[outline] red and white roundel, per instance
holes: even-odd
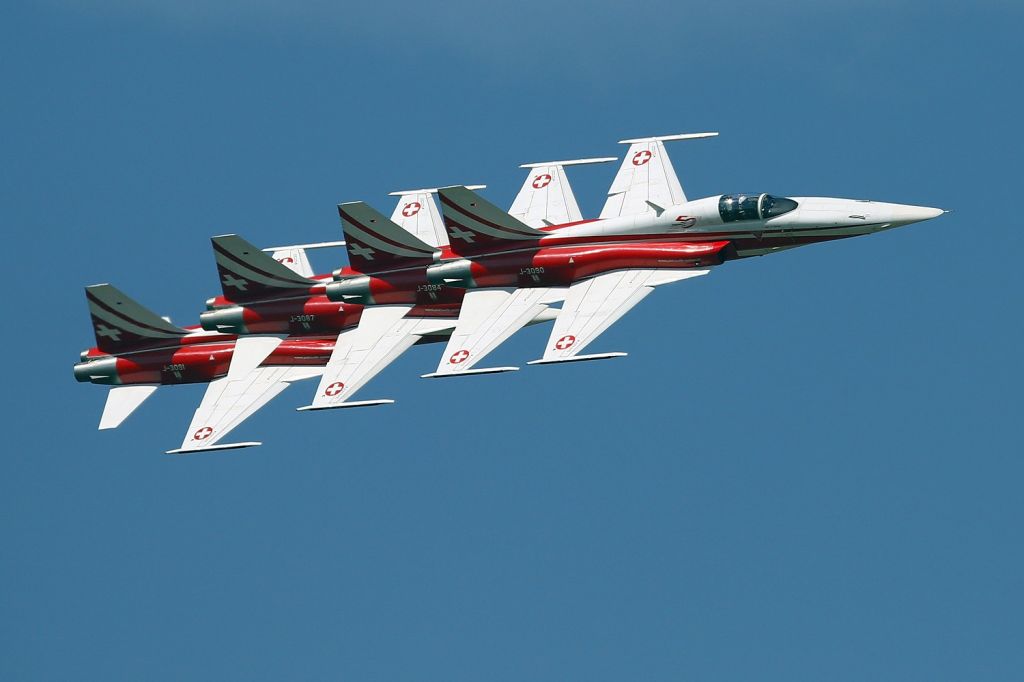
[[[204,440],[210,437],[213,433],[213,429],[208,426],[204,426],[197,430],[193,435],[193,440]]]
[[[574,345],[576,341],[576,337],[573,335],[565,335],[558,340],[555,344],[555,348],[558,350],[565,350],[569,348]]]
[[[417,214],[421,210],[422,206],[419,202],[412,202],[405,204],[401,212],[403,216],[407,217],[411,217]]]
[[[467,360],[470,354],[468,350],[463,349],[458,351],[457,351],[450,356],[449,361],[452,364],[459,364]]]
[[[344,388],[344,382],[334,382],[327,387],[324,392],[326,396],[331,397],[335,396],[342,392]]]
[[[645,164],[649,162],[653,155],[649,150],[643,150],[635,153],[632,159],[632,164],[636,166],[640,166]]]
[[[538,189],[544,188],[551,182],[552,178],[550,174],[542,174],[535,177],[532,184],[533,188]]]

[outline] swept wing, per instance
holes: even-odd
[[[599,359],[622,356],[622,352],[582,355],[578,354],[634,306],[646,297],[657,286],[707,274],[709,270],[630,269],[606,273],[574,284],[569,287],[561,310],[556,318],[542,359],[533,361],[528,364],[544,364],[560,362]]]
[[[523,164],[519,167],[528,169],[528,174],[523,184],[508,213],[530,227],[537,228],[581,221],[582,215],[564,169],[567,166],[604,163],[615,161],[617,157],[604,157]]]
[[[664,145],[664,141],[696,139],[717,136],[717,132],[709,132],[640,138],[623,140],[619,143],[631,145],[609,190],[606,201],[599,218],[610,218],[654,212],[659,214],[667,207],[683,203],[687,200]]]
[[[240,379],[232,379],[226,376],[210,382],[203,399],[193,418],[180,448],[168,451],[168,454],[187,454],[209,450],[230,449],[260,445],[260,442],[240,442],[225,444],[219,442],[230,432],[280,393],[292,382],[321,375],[323,368],[274,366],[256,368]]]
[[[436,371],[423,377],[431,378],[510,371],[516,371],[519,367],[497,367],[474,369],[475,365],[514,333],[532,321],[547,308],[545,301],[550,300],[552,292],[547,288],[524,288],[520,289],[484,289],[468,291],[464,299],[459,317]]]

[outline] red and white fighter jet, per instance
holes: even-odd
[[[663,145],[666,140],[711,137],[716,132],[624,140],[630,145],[598,219],[583,220],[562,167],[614,159],[593,159],[525,165],[531,171],[508,214],[464,186],[402,193],[390,220],[359,201],[338,206],[347,242],[350,265],[330,275],[314,275],[304,252],[309,245],[277,248],[272,258],[234,234],[213,238],[224,295],[211,300],[201,318],[204,329],[178,327],[143,308],[109,284],[86,289],[98,346],[85,352],[74,373],[79,380],[113,385],[99,428],[115,428],[161,384],[199,382],[211,383],[178,453],[249,446],[255,442],[220,444],[220,439],[289,384],[303,378],[322,376],[311,409],[381,404],[391,400],[351,401],[351,394],[411,345],[451,336],[434,377],[514,370],[510,367],[479,368],[474,365],[525,324],[556,320],[542,358],[529,364],[617,357],[625,353],[579,353],[658,285],[700,276],[728,260],[771,253],[815,242],[867,234],[937,217],[941,209],[845,199],[734,194],[687,200]],[[432,198],[436,191],[442,203],[443,223]]]
[[[427,269],[430,280],[468,289],[460,316],[436,371],[424,377],[440,377],[512,370],[516,367],[474,368],[475,364],[525,324],[531,311],[560,292],[564,299],[542,357],[530,365],[618,357],[621,351],[582,355],[584,349],[657,286],[709,274],[710,268],[734,259],[772,253],[806,244],[868,234],[938,217],[942,209],[859,200],[812,197],[777,197],[766,194],[729,194],[688,201],[665,149],[664,141],[712,137],[718,133],[700,133],[623,140],[631,145],[613,182],[599,218],[537,228],[505,212],[463,186],[438,190],[450,245],[439,263]]]

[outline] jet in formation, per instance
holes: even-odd
[[[306,379],[320,379],[306,412],[394,403],[393,399],[353,399],[355,394],[390,363],[415,344],[445,343],[436,368],[423,378],[443,378],[512,371],[519,367],[480,365],[489,354],[525,325],[553,323],[544,348],[530,366],[621,357],[623,352],[583,353],[600,335],[657,287],[702,276],[733,260],[770,254],[808,244],[875,233],[940,216],[944,210],[920,206],[825,197],[784,197],[761,193],[732,193],[691,200],[686,197],[666,150],[665,141],[710,138],[718,133],[697,133],[622,140],[629,145],[598,217],[584,220],[565,172],[568,167],[618,161],[610,157],[524,164],[526,179],[508,212],[479,195],[482,184],[392,192],[399,198],[390,218],[361,201],[337,205],[345,240],[260,249],[235,233],[211,238],[222,293],[208,300],[196,326],[180,327],[150,311],[109,283],[85,287],[97,346],[84,351],[73,370],[77,381],[111,385],[98,428],[115,429],[162,385],[207,383],[206,392],[175,454],[256,446],[256,441],[222,442],[235,428],[291,384]],[[347,249],[349,265],[327,274],[314,274],[306,251],[335,245]]]

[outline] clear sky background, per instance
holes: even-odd
[[[224,0],[15,0],[0,8],[0,214],[8,254],[0,480],[0,678],[7,680],[349,679],[356,680],[1019,680],[1024,662],[1024,467],[1021,443],[1021,34],[1024,12],[1019,2],[552,2],[346,3]],[[727,264],[707,277],[660,289],[592,347],[631,353],[626,359],[437,382],[417,378],[436,366],[440,346],[415,347],[360,394],[398,399],[395,406],[321,414],[296,413],[315,387],[299,383],[234,434],[266,446],[181,459],[161,454],[180,442],[203,387],[164,388],[115,433],[95,431],[106,389],[74,383],[71,366],[92,340],[82,286],[108,280],[179,323],[191,323],[218,288],[207,237],[234,230],[261,244],[339,239],[335,203],[360,199],[390,211],[392,189],[486,182],[488,198],[507,206],[523,180],[520,162],[623,153],[620,138],[719,129],[721,137],[669,146],[689,197],[744,191],[869,198],[955,209],[951,216],[887,233]],[[585,216],[598,213],[614,167],[570,171]],[[521,364],[540,355],[547,328],[523,331],[492,356],[495,364]],[[318,268],[338,267],[343,255],[320,253]]]

